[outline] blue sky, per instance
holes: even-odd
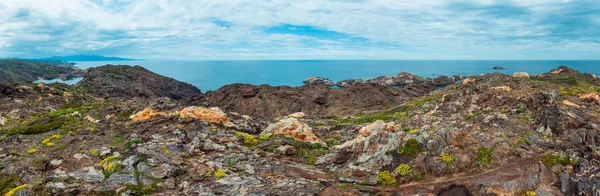
[[[76,0],[2,0],[0,4],[0,57],[42,57],[60,55],[93,54],[151,59],[182,59],[227,60],[250,59],[516,59],[585,59],[600,60],[600,0],[515,0],[511,1],[479,0],[307,0],[300,1],[280,0],[228,0],[182,1]]]

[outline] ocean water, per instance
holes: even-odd
[[[173,60],[143,60],[139,61],[93,62],[77,62],[76,66],[83,69],[108,64],[115,64],[140,65],[156,73],[195,85],[204,92],[217,89],[228,84],[239,83],[297,86],[303,85],[302,81],[309,76],[318,76],[328,78],[335,82],[346,79],[371,78],[383,75],[391,76],[396,75],[400,72],[408,72],[425,77],[436,77],[440,75],[460,75],[467,76],[498,72],[512,75],[515,72],[527,72],[531,75],[547,72],[561,65],[566,65],[581,72],[600,75],[600,61],[508,61],[486,60],[300,60],[278,61],[195,61]],[[495,70],[491,68],[498,65],[509,68],[504,70]],[[67,82],[73,84],[80,80],[76,79]]]

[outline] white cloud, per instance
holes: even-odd
[[[96,53],[145,58],[151,57],[170,58],[246,58],[250,57],[271,58],[327,58],[353,58],[357,56],[368,58],[526,58],[526,56],[495,56],[493,52],[505,54],[513,51],[535,51],[543,47],[556,48],[556,51],[574,49],[565,47],[589,48],[588,52],[600,52],[581,40],[591,38],[571,35],[585,35],[594,34],[577,28],[556,30],[560,28],[570,28],[568,24],[550,20],[575,14],[579,14],[577,20],[587,20],[599,27],[598,19],[585,13],[573,13],[573,6],[600,12],[600,3],[593,1],[573,2],[562,0],[519,0],[503,1],[479,0],[450,1],[444,0],[417,1],[407,0],[339,1],[310,0],[293,2],[282,0],[259,1],[241,0],[217,1],[212,0],[196,1],[149,1],[97,0],[93,2],[84,0],[33,1],[5,0],[0,3],[0,52],[28,56],[56,55],[82,53]],[[285,24],[311,27],[368,39],[370,44],[357,46],[353,41],[334,40],[313,36],[287,34],[265,33],[264,29]],[[227,22],[228,28],[214,24],[215,20]],[[468,55],[455,55],[458,50],[467,51]],[[577,45],[569,44],[558,45],[557,39],[562,43],[582,43]],[[33,49],[37,54],[26,53]]]

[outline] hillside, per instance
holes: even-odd
[[[16,82],[29,83],[38,80],[38,78],[51,79],[63,77],[66,77],[73,74],[80,76],[80,70],[72,67],[58,66],[59,65],[37,62],[32,62],[23,60],[13,59],[4,59],[0,61],[0,81],[5,82]]]
[[[73,87],[59,84],[43,85],[28,84],[0,85],[0,128],[2,135],[0,142],[1,194],[11,191],[33,195],[596,195],[600,190],[600,90],[599,79],[593,75],[580,73],[565,66],[534,76],[523,73],[507,75],[497,73],[470,77],[443,88],[407,86],[400,88],[377,85],[361,85],[333,90],[326,86],[286,87],[231,85],[207,94],[202,94],[172,79],[157,75],[139,67],[121,66],[105,66],[89,70],[83,82]]]

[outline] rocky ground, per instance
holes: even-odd
[[[500,74],[488,74],[454,81],[452,85],[437,89],[430,84],[412,82],[399,88],[385,85],[360,84],[334,89],[323,84],[300,87],[278,87],[235,84],[205,94],[185,84],[152,73],[144,69],[121,66],[95,68],[95,74],[74,86],[56,84],[0,83],[0,176],[0,193],[19,195],[600,195],[600,149],[599,120],[600,108],[599,81],[595,76],[560,67],[545,74],[533,76],[521,72],[511,76]],[[125,77],[135,84],[129,88],[121,83]]]

